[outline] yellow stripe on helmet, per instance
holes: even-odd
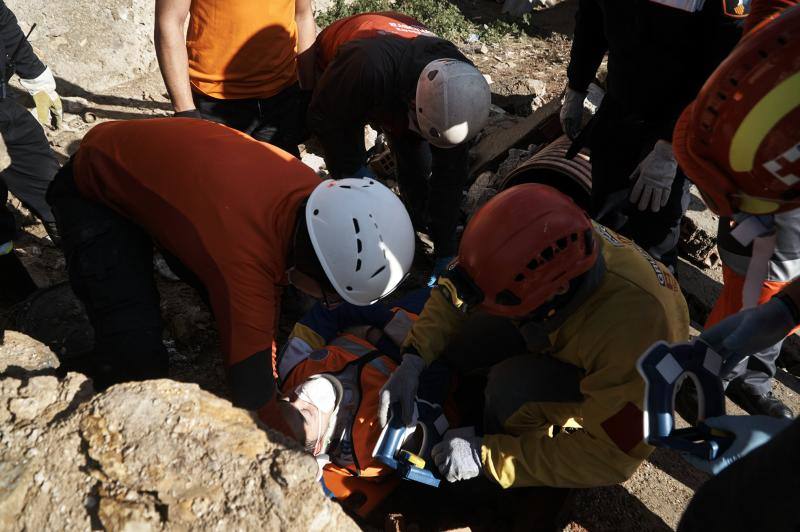
[[[733,170],[739,172],[746,172],[752,170],[756,153],[763,140],[772,128],[785,116],[800,104],[800,72],[797,72],[777,85],[754,106],[742,121],[731,142],[729,154],[730,165]]]

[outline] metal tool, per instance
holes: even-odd
[[[733,440],[732,435],[707,426],[701,421],[707,418],[725,415],[724,391],[719,374],[723,359],[699,339],[693,342],[671,345],[661,341],[653,345],[637,362],[637,368],[645,382],[644,421],[644,435],[649,444],[660,447],[666,447],[689,453],[708,460],[713,460],[730,446]],[[697,389],[699,422],[696,426],[675,430],[674,411],[675,394],[685,378],[691,378]]]
[[[419,482],[434,487],[439,487],[440,480],[431,470],[426,468],[426,462],[422,457],[402,448],[410,429],[403,424],[401,415],[400,404],[393,404],[390,418],[377,443],[373,455],[381,462],[396,471],[402,479]]]

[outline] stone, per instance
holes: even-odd
[[[82,375],[70,374],[63,381],[51,376],[0,379],[0,508],[0,530],[106,529],[111,530],[357,530],[355,525],[339,506],[325,498],[315,476],[318,469],[313,458],[280,433],[259,428],[250,413],[193,385],[164,380],[119,384],[93,397],[77,384],[87,381]]]
[[[56,355],[44,344],[22,333],[10,330],[0,331],[0,374],[12,367],[20,368],[29,371],[34,371],[46,369],[53,369],[59,367],[59,361]]]
[[[51,67],[56,77],[62,79],[58,83],[59,90],[66,94],[79,96],[84,92],[94,93],[108,89],[158,69],[153,40],[154,14],[154,3],[150,0],[106,0],[100,4],[82,0],[62,0],[55,4],[50,0],[8,0],[7,5],[15,14],[24,32],[28,31],[33,24],[38,24],[30,37],[31,44],[44,63]]]
[[[545,82],[541,80],[537,79],[527,79],[526,84],[531,93],[539,97],[543,96],[547,93],[546,86]]]

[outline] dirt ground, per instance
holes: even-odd
[[[559,529],[571,531],[673,530],[695,490],[706,480],[706,476],[687,465],[674,453],[658,449],[629,481],[617,486],[577,490],[525,490],[514,494],[450,489],[450,496],[433,497],[428,491],[414,493],[413,486],[405,484],[385,511],[402,510],[408,526],[426,529],[470,526],[474,529]],[[494,103],[509,113],[524,116],[550,99],[561,94],[564,86],[576,0],[567,0],[553,7],[535,12],[531,19],[535,29],[520,37],[506,37],[496,43],[460,43],[467,54],[490,79]],[[10,328],[28,327],[64,350],[79,350],[92,342],[78,322],[80,309],[55,306],[45,310],[54,293],[66,293],[64,256],[50,242],[41,226],[14,200],[23,229],[16,242],[17,252],[41,288],[52,287],[49,295],[42,295],[14,309],[0,308],[0,321],[9,320]],[[199,297],[185,284],[158,276],[165,326],[164,338],[171,353],[171,376],[177,380],[195,382],[210,391],[226,397],[227,390],[212,317]],[[102,94],[92,94],[71,85],[59,87],[64,102],[66,127],[59,132],[48,131],[48,137],[62,161],[76,150],[81,138],[93,125],[108,120],[149,118],[169,115],[170,108],[159,73],[153,73]],[[712,298],[720,286],[718,271],[700,269],[688,263],[681,264],[680,279],[692,284],[692,293],[704,291]],[[462,1],[459,5],[467,17],[478,23],[498,16],[502,5],[486,0]],[[780,371],[776,393],[796,411],[800,411],[800,385],[793,375]],[[411,285],[420,283],[429,264],[420,258]],[[381,529],[381,517],[363,525]],[[729,402],[729,412],[742,412]]]

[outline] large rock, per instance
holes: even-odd
[[[105,0],[99,3],[86,0],[9,0],[5,3],[15,13],[25,33],[35,22],[38,26],[31,35],[30,40],[39,57],[52,68],[56,76],[86,91],[95,93],[136,78],[157,68],[153,42],[154,4],[153,0]],[[81,95],[79,90],[62,83],[59,88],[69,95]]]
[[[261,431],[247,412],[192,385],[165,380],[123,384],[90,398],[85,377],[72,373],[62,381],[46,375],[23,380],[6,377],[0,383],[0,530],[83,530],[103,528],[110,530],[349,530],[357,528],[338,506],[325,498],[315,478],[316,466],[313,459],[277,433]]]
[[[6,372],[9,367],[14,367],[29,371],[34,371],[59,367],[59,361],[55,354],[44,344],[26,335],[19,332],[0,329],[0,373]]]

